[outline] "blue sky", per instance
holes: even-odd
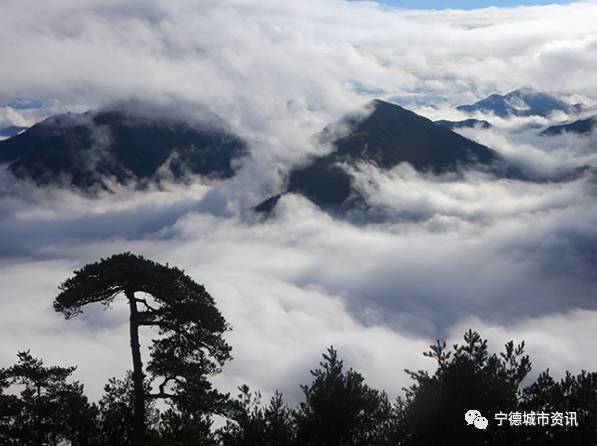
[[[563,0],[559,1],[555,0],[380,0],[380,2],[390,5],[407,8],[428,9],[442,9],[451,8],[470,9],[493,6],[505,6],[534,5],[560,3],[571,3],[574,1],[568,0]]]

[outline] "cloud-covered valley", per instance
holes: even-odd
[[[492,119],[493,129],[464,129],[459,133],[492,148],[536,177],[534,182],[470,171],[457,175],[421,173],[404,164],[384,171],[366,163],[351,171],[354,183],[369,205],[368,218],[331,216],[297,194],[284,195],[270,218],[255,215],[251,208],[282,189],[290,168],[327,149],[314,143],[313,135],[346,113],[362,107],[373,97],[390,98],[432,119],[463,119],[453,106],[527,85],[582,102],[590,109],[597,97],[597,76],[591,66],[597,57],[597,38],[594,32],[597,4],[588,1],[565,6],[432,12],[394,10],[371,2],[309,0],[297,3],[270,1],[83,2],[7,0],[0,18],[0,61],[9,68],[0,74],[0,100],[22,95],[41,98],[47,106],[38,112],[1,107],[0,124],[30,125],[52,112],[83,110],[134,97],[175,104],[203,104],[215,112],[249,143],[250,154],[233,178],[216,182],[166,183],[136,190],[117,185],[109,192],[87,195],[62,187],[40,187],[16,180],[4,169],[0,176],[0,363],[12,364],[17,350],[30,349],[49,363],[78,364],[78,376],[96,398],[108,377],[121,376],[129,366],[126,308],[116,305],[111,310],[91,309],[75,320],[66,321],[50,307],[59,283],[82,265],[117,252],[130,251],[179,266],[209,290],[234,329],[229,335],[234,357],[217,381],[227,391],[245,382],[268,393],[280,388],[294,401],[323,349],[334,343],[348,363],[363,372],[371,384],[397,395],[410,379],[401,371],[432,366],[421,354],[437,337],[455,340],[467,328],[478,328],[496,350],[509,339],[526,340],[537,371],[549,367],[556,373],[597,368],[597,350],[588,340],[597,321],[597,229],[595,135],[539,137],[539,129],[569,117]],[[584,166],[585,171],[562,181],[561,174]]]

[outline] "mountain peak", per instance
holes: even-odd
[[[246,154],[246,144],[226,128],[225,123],[217,116],[203,108],[194,115],[183,116],[181,111],[169,107],[153,106],[144,107],[145,103],[138,101],[120,103],[100,110],[83,113],[70,113],[52,116],[18,135],[0,142],[0,162],[9,163],[9,169],[18,177],[29,178],[38,183],[53,183],[67,177],[73,185],[84,190],[97,184],[105,185],[107,180],[123,183],[134,181],[155,179],[161,166],[169,168],[175,178],[183,176],[186,172],[216,177],[228,177],[234,174],[234,159]]]
[[[568,114],[577,113],[583,109],[579,104],[571,105],[549,94],[534,89],[530,87],[524,87],[502,95],[495,93],[472,104],[462,105],[457,107],[458,110],[470,114],[479,112],[482,113],[491,113],[504,118],[515,116],[532,116],[534,115],[546,117],[555,112],[562,112]]]
[[[581,135],[586,135],[592,133],[597,127],[597,116],[595,116],[570,122],[566,122],[559,124],[550,126],[541,132],[541,136],[549,136],[560,135],[566,133]]]
[[[333,144],[334,148],[333,156],[339,159],[371,162],[383,168],[391,168],[403,161],[409,163],[419,170],[430,170],[437,172],[453,169],[457,164],[471,158],[475,158],[482,162],[490,161],[493,157],[493,153],[485,147],[467,139],[435,123],[428,119],[398,105],[376,99],[372,112],[357,123],[352,126],[350,135],[338,138]]]
[[[505,95],[505,97],[512,96],[534,96],[544,94],[546,94],[531,87],[522,87],[509,93]]]
[[[286,191],[301,194],[322,208],[337,210],[362,201],[352,182],[352,178],[343,167],[345,164],[356,166],[360,163],[370,163],[383,170],[391,169],[401,163],[408,163],[418,170],[438,173],[458,169],[462,166],[478,164],[489,165],[499,160],[499,156],[492,150],[461,136],[456,133],[398,105],[380,100],[374,100],[369,105],[368,114],[352,114],[340,121],[336,126],[349,129],[348,133],[329,141],[329,137],[334,134],[329,125],[323,132],[325,142],[329,142],[334,149],[329,154],[311,159],[306,165],[291,171]],[[256,209],[270,209],[277,201],[277,197],[264,203]]]

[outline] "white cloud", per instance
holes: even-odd
[[[501,180],[470,174],[462,178],[430,178],[401,166],[385,174],[366,168],[373,185],[360,184],[387,219],[364,226],[334,219],[294,195],[282,198],[277,217],[262,223],[242,212],[279,188],[290,165],[317,151],[310,136],[349,109],[360,107],[368,98],[367,89],[380,90],[384,96],[434,97],[445,106],[470,101],[496,89],[507,90],[526,85],[562,93],[597,97],[597,77],[591,65],[597,56],[594,33],[595,3],[515,9],[429,12],[391,10],[372,3],[351,3],[334,0],[276,1],[207,1],[137,2],[4,0],[0,20],[0,59],[6,68],[0,75],[0,99],[24,94],[60,100],[56,107],[93,106],[132,96],[206,104],[249,140],[254,156],[235,179],[215,186],[175,186],[145,192],[121,190],[91,199],[63,190],[41,190],[0,177],[0,338],[0,364],[13,363],[17,349],[30,348],[49,363],[79,364],[78,374],[97,397],[106,378],[121,374],[128,365],[125,312],[118,308],[107,313],[92,311],[81,319],[65,322],[49,306],[59,283],[75,268],[113,253],[129,250],[182,267],[208,288],[235,329],[230,335],[235,357],[217,382],[228,390],[244,381],[268,392],[279,387],[297,399],[298,384],[308,381],[308,369],[316,366],[320,353],[331,343],[374,384],[395,394],[409,381],[402,369],[432,366],[420,354],[436,336],[451,336],[478,322],[484,336],[526,338],[537,364],[559,364],[554,369],[593,367],[580,342],[557,343],[554,333],[586,333],[595,308],[595,185],[591,176],[570,183],[538,184]],[[542,139],[498,121],[498,129],[467,134],[544,173],[563,165],[595,164],[590,139]],[[4,116],[0,119],[28,121],[38,116]]]

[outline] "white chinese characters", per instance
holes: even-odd
[[[495,413],[495,419],[500,427],[506,425],[513,426],[535,426],[544,427],[548,426],[555,427],[578,427],[578,421],[577,412],[532,412],[511,412],[507,414],[503,412]]]

